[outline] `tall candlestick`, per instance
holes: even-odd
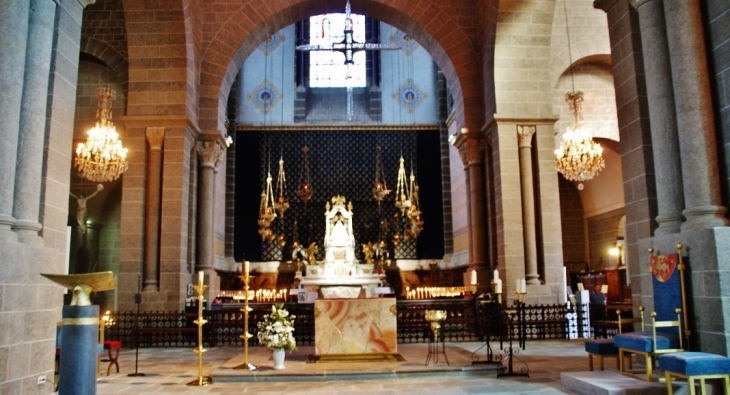
[[[477,283],[477,273],[475,269],[474,268],[471,272],[471,279],[470,284],[472,285],[476,285]]]
[[[198,274],[198,282],[199,284],[203,284],[204,280],[204,271],[199,271]]]

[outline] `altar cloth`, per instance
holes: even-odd
[[[392,298],[371,298],[369,299],[320,299],[315,302],[315,357],[371,356],[384,356],[397,354],[397,321],[396,300]]]

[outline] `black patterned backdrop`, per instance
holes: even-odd
[[[390,246],[391,256],[402,258],[439,259],[443,257],[443,237],[439,132],[406,130],[372,131],[355,130],[339,131],[238,131],[236,142],[236,170],[235,241],[234,256],[235,260],[268,260],[291,259],[291,247],[295,224],[299,242],[305,246],[315,241],[321,250],[318,259],[323,259],[324,215],[326,202],[336,195],[343,195],[353,206],[353,232],[358,245],[377,241],[382,228],[387,229],[388,239],[403,226],[404,222],[394,204],[399,158],[404,157],[408,176],[413,164],[419,185],[425,228],[418,241],[405,244],[397,252]],[[257,219],[261,193],[265,186],[266,173],[270,170],[275,195],[278,172],[278,160],[283,157],[286,177],[286,196],[291,206],[284,216],[273,221],[272,228],[276,233],[285,235],[287,244],[281,253],[277,248],[263,244],[258,233]],[[379,206],[371,193],[375,177],[376,145],[381,147],[381,158],[386,184],[392,191]],[[303,178],[303,146],[309,147],[310,180],[315,193],[305,206],[294,193]],[[356,251],[358,259],[363,258],[359,247]]]

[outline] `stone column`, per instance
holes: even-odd
[[[519,146],[520,173],[522,196],[523,228],[525,255],[525,271],[526,275],[525,279],[528,284],[539,284],[539,275],[537,269],[537,249],[536,230],[535,207],[533,178],[532,165],[532,149],[531,142],[536,130],[536,125],[517,125],[517,131]]]
[[[721,196],[719,180],[719,164],[717,156],[716,131],[710,87],[709,74],[699,0],[687,0],[683,1],[663,0],[666,21],[669,52],[672,70],[681,163],[685,208],[683,213],[687,221],[681,225],[681,231],[686,231],[724,226],[728,223],[724,216],[727,208],[721,205]]]
[[[146,132],[146,138],[149,145],[148,151],[146,191],[145,228],[144,282],[143,290],[154,292],[159,291],[158,280],[159,276],[160,226],[161,192],[162,166],[162,148],[164,143],[165,127],[147,127]]]
[[[42,228],[39,219],[43,154],[46,125],[46,111],[48,99],[48,88],[56,4],[48,0],[31,0],[31,6],[25,66],[25,74],[21,106],[15,184],[13,206],[13,215],[15,222],[11,228],[16,232],[19,241],[26,243],[39,244],[42,240],[38,233]]]
[[[459,153],[467,173],[469,192],[469,201],[470,257],[470,267],[476,268],[480,276],[480,281],[486,288],[486,277],[482,277],[482,274],[487,275],[490,268],[487,261],[487,250],[485,204],[485,193],[483,169],[484,135],[468,132],[467,128],[462,128],[461,132],[454,144],[459,149]]]
[[[196,271],[205,271],[209,274],[214,271],[214,208],[215,172],[216,168],[223,156],[223,150],[220,144],[215,140],[202,140],[197,142],[197,151],[199,156],[198,215],[197,250],[197,260]]]
[[[15,181],[21,104],[24,75],[29,18],[30,2],[26,1],[0,1],[0,62],[3,71],[0,78],[0,117],[2,124],[0,131],[0,190],[0,240],[17,240],[16,234],[10,230],[15,221],[13,215],[14,187]]]
[[[672,88],[672,75],[666,33],[666,27],[661,0],[632,0],[639,15],[647,94],[650,120],[657,195],[657,220],[658,228],[654,231],[655,235],[678,233],[683,220],[682,211],[684,207],[684,199],[682,191],[682,179],[676,116],[674,104],[674,92]]]

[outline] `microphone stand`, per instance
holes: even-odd
[[[129,377],[134,377],[145,376],[145,373],[138,372],[138,354],[139,348],[138,315],[140,314],[141,294],[141,282],[142,284],[141,274],[138,274],[138,292],[134,296],[134,301],[137,306],[137,312],[135,316],[134,324],[135,344],[135,372],[127,375]]]

